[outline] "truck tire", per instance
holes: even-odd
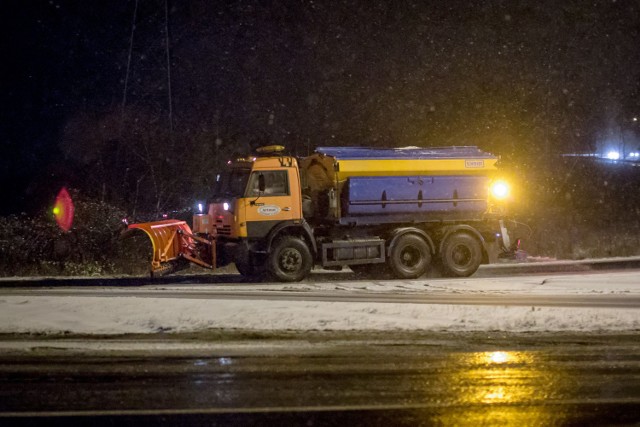
[[[250,254],[244,255],[237,255],[234,263],[238,271],[243,277],[253,279],[261,279],[265,272],[264,262],[260,263],[256,260],[254,256]]]
[[[474,237],[468,233],[462,232],[458,232],[449,236],[445,241],[442,247],[441,259],[443,275],[449,277],[467,277],[476,272],[480,265],[483,257],[481,243]]]
[[[273,278],[283,282],[291,282],[300,281],[306,277],[311,270],[313,263],[311,252],[305,242],[299,238],[291,236],[286,236],[277,240],[272,247],[268,258],[267,267],[268,271]]]
[[[419,277],[426,273],[431,263],[431,252],[429,247],[423,238],[415,234],[406,234],[399,237],[393,246],[388,260],[388,264],[396,278],[405,279],[414,279]]]

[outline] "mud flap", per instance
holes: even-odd
[[[508,230],[504,224],[504,220],[500,219],[499,222],[503,245],[506,250],[510,250],[511,248],[511,241]]]

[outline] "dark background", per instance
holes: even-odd
[[[525,186],[534,186],[553,203],[567,203],[567,189],[597,175],[594,204],[619,196],[621,203],[637,192],[638,170],[596,169],[557,156],[561,154],[603,152],[613,147],[628,152],[639,149],[637,118],[640,114],[640,7],[639,1],[358,1],[172,1],[4,1],[2,3],[2,75],[0,183],[0,215],[48,209],[61,185],[134,214],[179,209],[206,195],[214,173],[230,156],[247,152],[253,146],[271,142],[284,144],[296,154],[305,154],[317,146],[342,145],[381,146],[424,146],[475,145],[503,157],[504,163]],[[530,192],[519,193],[535,208]],[[618,178],[620,182],[617,192],[607,192]]]

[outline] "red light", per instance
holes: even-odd
[[[52,211],[55,219],[59,227],[64,231],[69,231],[72,226],[74,214],[74,206],[71,198],[66,188],[63,187],[58,194]]]

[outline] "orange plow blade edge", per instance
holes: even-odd
[[[164,220],[158,221],[128,225],[128,232],[135,230],[141,230],[148,236],[152,243],[153,249],[153,255],[151,263],[151,269],[152,273],[165,270],[168,263],[182,258],[208,268],[216,268],[213,264],[213,260],[202,261],[196,246],[196,241],[206,245],[210,248],[215,248],[211,241],[193,235],[189,226],[185,221],[175,220]]]

